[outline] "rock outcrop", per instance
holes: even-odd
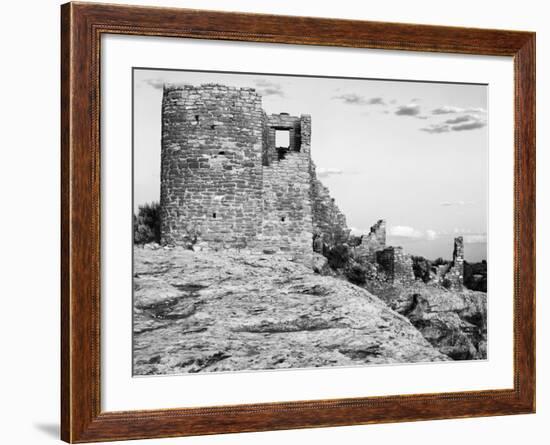
[[[463,238],[456,237],[452,262],[434,262],[407,254],[400,246],[386,246],[386,222],[380,219],[365,235],[351,235],[345,217],[319,179],[311,155],[311,119],[310,115],[268,114],[263,110],[261,95],[253,89],[214,84],[167,86],[163,90],[161,178],[160,204],[154,218],[135,218],[135,238],[142,243],[154,238],[161,243],[134,249],[134,371],[137,375],[355,365],[401,363],[486,358],[486,294],[464,289],[464,277],[476,289],[486,289],[486,265],[465,268]]]
[[[179,248],[136,248],[134,282],[134,371],[136,375],[144,375],[246,370],[424,362],[450,360],[447,356],[433,347],[406,317],[389,308],[385,303],[364,289],[338,278],[314,273],[310,265],[300,259],[275,255],[227,250],[221,256],[211,252],[195,252]],[[321,260],[317,268],[326,267]]]
[[[411,322],[436,349],[455,360],[485,359],[487,355],[487,298],[486,293],[463,289],[459,291],[450,290],[442,286],[434,284],[427,285],[418,280],[412,286],[393,286],[381,291],[377,295],[392,309],[408,318]]]

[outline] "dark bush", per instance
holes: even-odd
[[[413,266],[413,271],[416,278],[421,280],[426,283],[430,280],[430,271],[432,266],[432,262],[420,256],[412,256]]]
[[[362,236],[350,235],[349,237],[348,244],[353,247],[359,246],[361,244],[362,240]]]
[[[355,263],[348,268],[345,273],[348,280],[354,284],[361,285],[366,283],[367,269],[361,265],[357,263]]]
[[[451,262],[447,260],[444,260],[444,259],[440,257],[433,261],[433,265],[436,266],[449,264]]]
[[[134,215],[133,222],[134,220],[134,244],[144,244],[153,242],[160,243],[160,227],[159,204],[160,203],[154,202],[150,204],[148,203],[138,207],[138,216]]]
[[[464,262],[464,285],[468,288],[472,290],[478,291],[487,292],[487,263],[484,259],[482,262],[474,263]]]
[[[329,265],[334,269],[341,269],[347,266],[350,260],[351,256],[350,247],[346,244],[338,244],[329,250],[325,256],[327,257]]]

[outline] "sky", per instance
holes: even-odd
[[[146,69],[134,69],[134,211],[141,204],[159,200],[160,192],[161,103],[163,84],[192,84],[217,83],[241,87],[253,87],[261,94],[263,107],[268,114],[286,112],[292,115],[310,114],[312,118],[311,155],[317,167],[317,173],[346,217],[348,225],[355,233],[367,233],[379,218],[387,221],[387,245],[402,246],[406,253],[423,256],[430,259],[452,257],[454,236],[464,235],[466,261],[486,260],[488,143],[487,120],[487,85],[392,80],[332,78]]]

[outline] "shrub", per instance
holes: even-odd
[[[421,280],[426,283],[430,280],[430,272],[432,265],[430,261],[420,256],[412,256],[413,266],[413,271],[416,278]]]
[[[436,266],[449,264],[451,262],[447,260],[444,260],[444,259],[440,257],[433,261],[433,265]]]
[[[340,244],[335,246],[329,250],[326,256],[328,260],[329,265],[334,269],[341,269],[348,265],[351,257],[351,253],[348,245],[344,244]]]
[[[138,207],[138,216],[134,215],[133,222],[134,220],[134,244],[144,244],[153,242],[160,243],[160,226],[159,203],[154,202],[150,204],[148,203]]]
[[[472,290],[478,291],[487,292],[487,264],[486,260],[482,260],[482,262],[474,263],[464,262],[464,285],[468,288]]]
[[[367,269],[360,264],[356,263],[349,267],[346,271],[346,276],[350,282],[357,285],[361,285],[366,283],[367,273]]]

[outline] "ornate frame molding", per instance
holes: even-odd
[[[330,426],[529,413],[535,412],[535,33],[314,18],[83,3],[68,3],[61,6],[61,149],[61,212],[61,333],[61,437],[70,443]],[[100,179],[100,75],[101,34],[121,34],[365,48],[508,56],[514,57],[515,82],[514,339],[514,389],[500,390],[324,400],[198,408],[119,412],[102,412],[100,408]]]

